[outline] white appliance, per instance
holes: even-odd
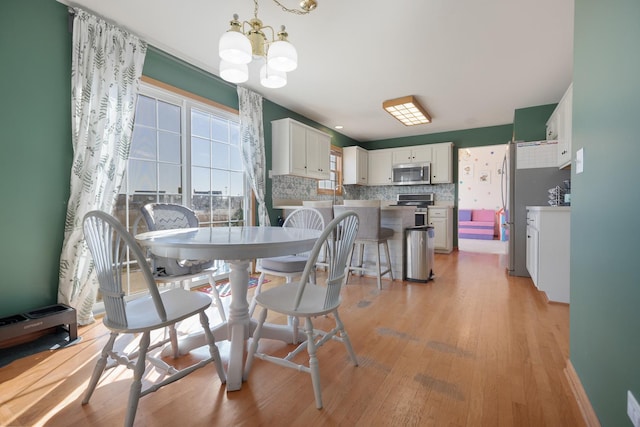
[[[560,184],[565,180],[570,179],[570,170],[560,170],[557,166],[557,141],[542,140],[525,142],[509,142],[503,161],[501,179],[502,200],[506,221],[503,226],[508,240],[508,253],[509,261],[507,269],[510,275],[530,277],[526,267],[527,217],[526,206],[548,206],[548,189]]]
[[[430,169],[431,165],[428,161],[424,163],[418,163],[394,165],[392,169],[392,181],[393,185],[411,185],[430,184],[430,176],[431,178]]]

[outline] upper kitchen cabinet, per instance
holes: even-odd
[[[445,143],[431,144],[432,153],[431,168],[431,184],[453,183],[452,161],[453,149],[453,142],[447,142]]]
[[[330,179],[330,156],[331,136],[311,127],[288,118],[278,120],[272,121],[272,174],[277,175],[293,175],[318,179]]]
[[[395,149],[392,150],[392,164],[395,165],[400,164],[417,163],[432,162],[432,145],[420,145],[422,146],[407,147]]]
[[[373,150],[368,152],[368,185],[392,185],[392,157],[393,149],[381,149],[379,150]]]
[[[358,146],[343,147],[343,184],[350,185],[350,184],[367,185],[368,181],[368,161],[369,153],[364,149]]]
[[[547,122],[546,126],[547,134],[546,136],[548,140],[558,139],[557,156],[557,163],[559,168],[564,168],[570,165],[572,155],[571,151],[572,129],[572,103],[573,93],[571,84],[565,93]]]

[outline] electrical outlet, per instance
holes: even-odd
[[[631,392],[632,391],[628,391],[627,412],[628,416],[635,427],[640,427],[640,406],[635,398]]]

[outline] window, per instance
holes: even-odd
[[[191,115],[191,159],[192,207],[199,215],[201,224],[213,226],[234,226],[243,225],[245,216],[244,214],[246,186],[239,144],[239,128],[237,123],[208,112],[193,108]]]
[[[336,195],[342,195],[342,148],[331,145],[330,154],[330,180],[318,180],[318,194],[334,194],[334,189]]]
[[[140,221],[140,207],[152,202],[184,204],[196,212],[202,226],[237,226],[244,225],[249,205],[249,187],[246,182],[240,153],[238,115],[183,95],[143,83],[138,97],[130,155],[124,181],[117,200],[115,214],[130,232],[146,232],[144,221]],[[124,280],[128,285],[130,294],[135,294],[137,290],[144,291],[144,287],[137,284],[134,264]]]

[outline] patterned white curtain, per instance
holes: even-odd
[[[240,142],[243,162],[245,170],[249,177],[252,188],[255,195],[258,206],[258,217],[260,226],[270,226],[270,221],[265,202],[265,174],[266,168],[264,134],[263,127],[262,97],[258,94],[245,88],[238,86],[237,90],[239,99],[240,131]]]
[[[72,82],[72,141],[74,152],[70,184],[70,192],[65,223],[65,232],[60,261],[58,301],[76,308],[79,324],[84,325],[94,322],[92,308],[95,302],[98,288],[89,251],[83,239],[82,220],[87,212],[96,209],[112,213],[121,184],[130,149],[137,93],[147,47],[145,42],[117,27],[80,9],[75,9],[71,76]]]

